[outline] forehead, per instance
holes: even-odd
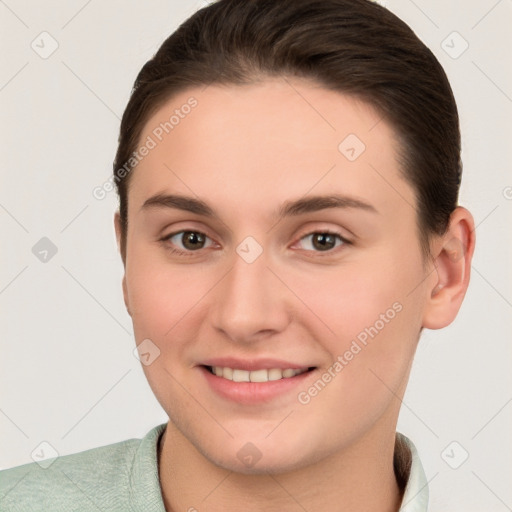
[[[238,213],[272,208],[286,198],[334,191],[364,199],[382,207],[396,210],[398,197],[412,205],[413,192],[400,176],[396,159],[396,144],[393,131],[368,104],[304,80],[278,78],[251,85],[208,86],[188,89],[174,96],[147,121],[138,145],[145,144],[152,147],[132,172],[129,197],[129,209],[139,208],[149,196],[159,193],[180,193],[197,196]]]

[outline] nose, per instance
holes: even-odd
[[[285,330],[290,322],[292,305],[285,288],[273,272],[267,266],[268,260],[264,251],[254,262],[248,263],[235,252],[232,266],[225,276],[215,288],[210,314],[213,327],[219,331],[233,342],[242,343],[248,343],[267,338]]]

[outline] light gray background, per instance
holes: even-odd
[[[172,31],[204,2],[151,0],[144,2],[76,0],[66,2],[0,1],[2,56],[0,75],[2,186],[0,190],[1,255],[0,276],[1,342],[0,468],[32,462],[31,454],[46,440],[61,455],[144,435],[153,426],[168,419],[152,394],[133,351],[135,344],[121,293],[122,263],[117,253],[112,218],[118,201],[113,191],[102,202],[94,198],[91,191],[110,177],[120,119],[138,70]],[[431,488],[431,510],[498,511],[512,510],[511,466],[512,462],[511,310],[512,306],[511,265],[512,186],[511,163],[512,73],[510,68],[512,0],[433,1],[423,0],[388,0],[386,6],[407,22],[439,58],[451,81],[460,110],[463,141],[464,176],[460,203],[472,211],[477,225],[477,245],[470,288],[457,320],[443,331],[426,331],[421,341],[399,421],[399,429],[413,439],[421,456]],[[46,264],[35,257],[31,249],[43,237],[48,237],[59,250]],[[45,60],[31,48],[32,41],[41,52],[49,50],[51,41],[38,35],[45,30],[58,42],[58,49]],[[465,42],[452,32],[457,31],[470,47],[456,59]],[[452,469],[464,458],[466,450],[470,457],[457,469]]]

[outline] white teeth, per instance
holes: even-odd
[[[233,379],[231,379],[235,382],[250,382],[250,374],[251,372],[244,370],[237,369],[233,369]]]
[[[222,368],[218,367],[221,369],[222,373],[222,377],[229,380],[233,380],[233,369],[225,367],[226,368]]]
[[[269,380],[268,377],[268,370],[264,369],[260,370],[250,372],[250,381],[253,382],[266,382]]]
[[[272,369],[268,370],[268,377],[269,381],[280,380],[283,376],[282,370],[280,369]]]
[[[216,376],[237,382],[265,382],[279,380],[283,378],[290,378],[305,372],[308,370],[306,369],[284,369],[284,370],[276,368],[272,369],[265,369],[250,371],[225,367],[213,366],[212,371]]]

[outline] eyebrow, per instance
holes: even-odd
[[[287,201],[280,206],[275,215],[279,219],[290,216],[295,216],[331,208],[354,209],[359,209],[374,213],[379,213],[374,206],[359,199],[352,197],[335,194],[328,195],[320,195],[305,197],[291,201]],[[157,194],[147,199],[142,206],[140,210],[146,210],[154,208],[169,208],[176,209],[212,218],[218,218],[218,216],[212,208],[202,200],[187,196],[171,194]]]

